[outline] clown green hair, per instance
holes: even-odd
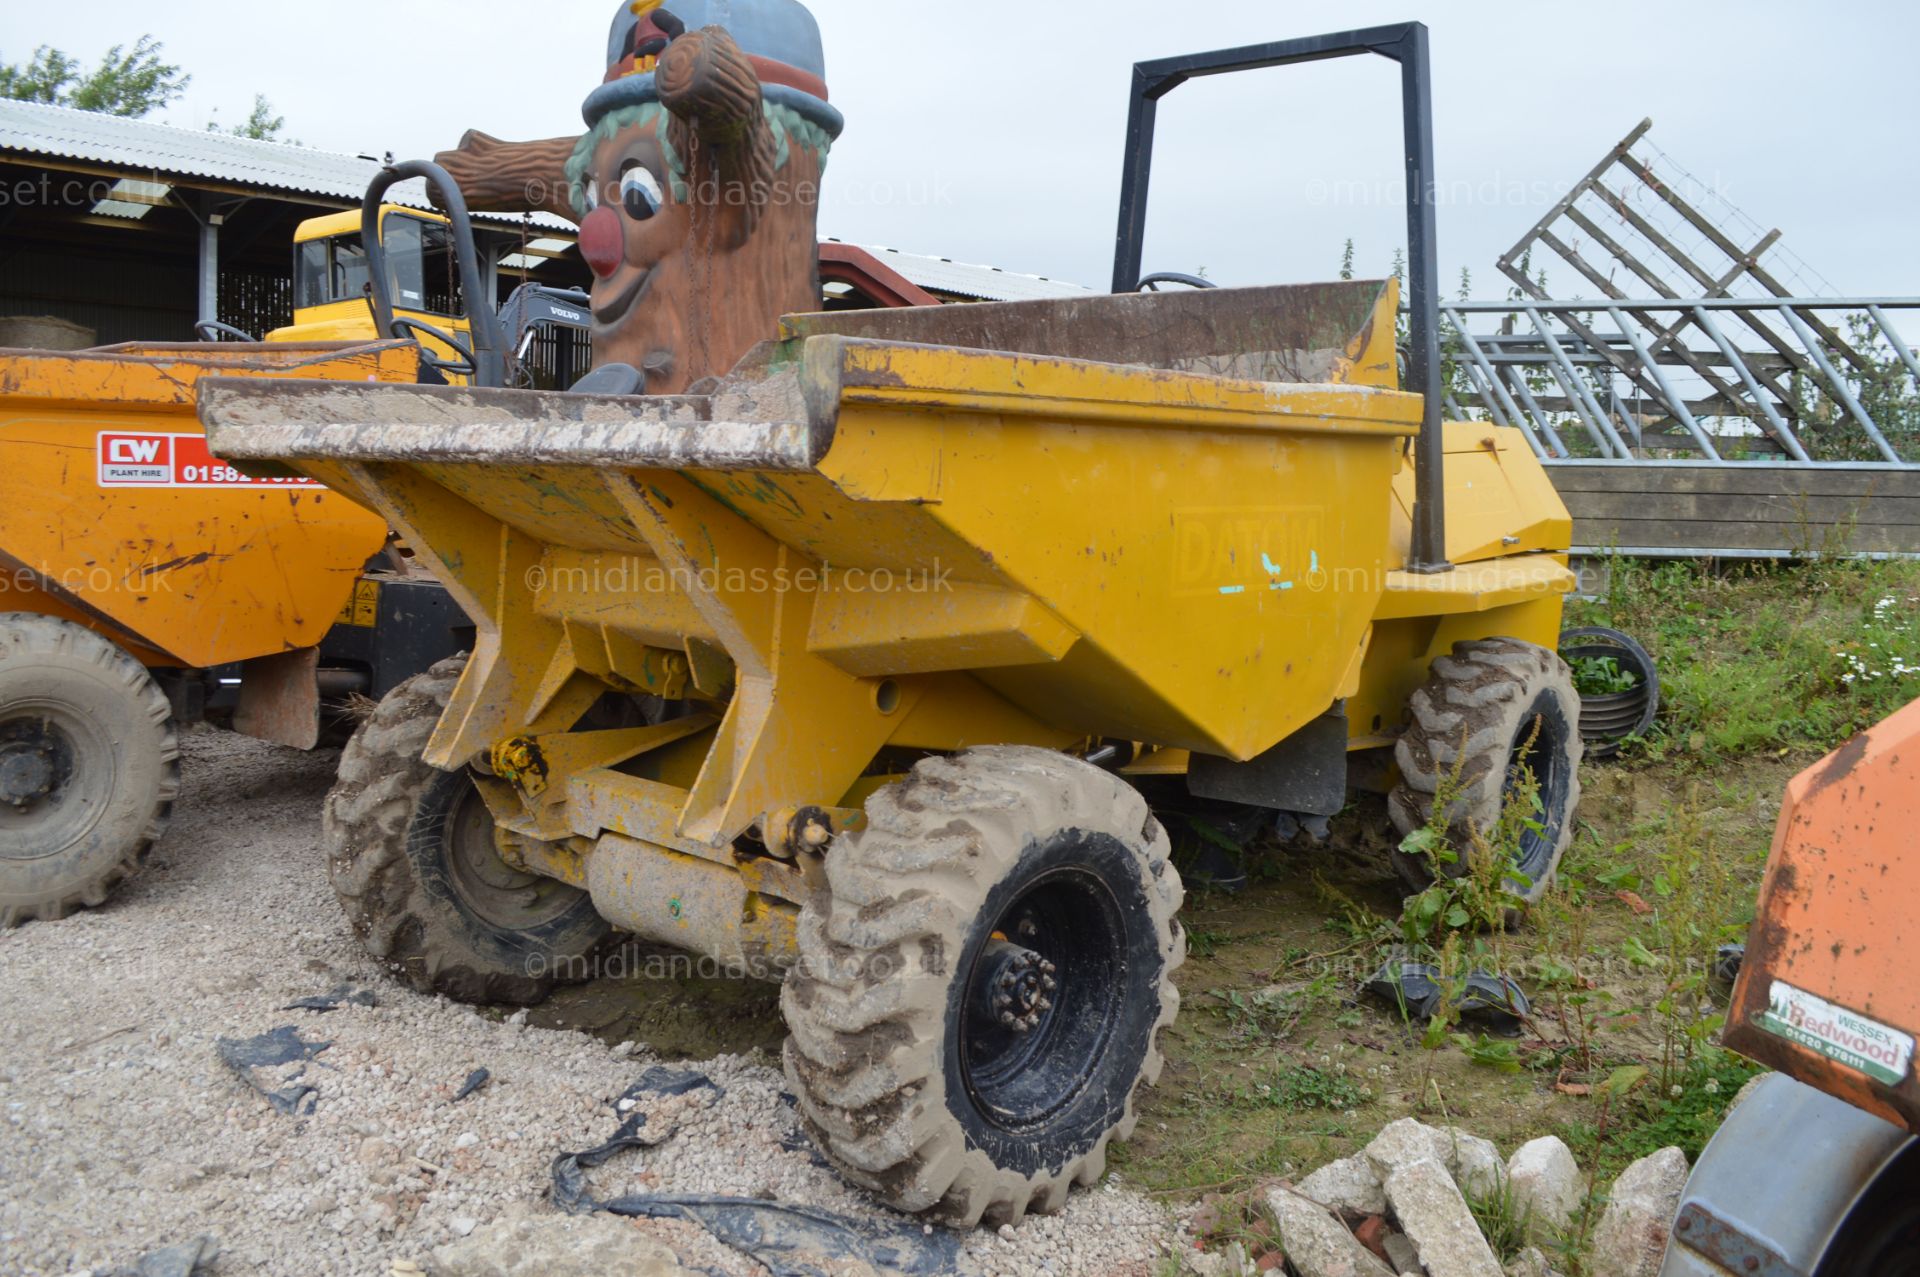
[[[790,160],[792,145],[796,144],[817,159],[820,169],[824,172],[834,137],[824,128],[803,116],[798,110],[766,101],[763,105],[777,143],[777,167],[784,168]]]
[[[683,203],[690,198],[687,162],[671,142],[670,112],[658,101],[643,103],[613,111],[602,117],[587,134],[581,137],[566,165],[570,198],[577,215],[583,218],[588,211],[585,186],[594,153],[603,143],[626,129],[657,126],[657,140],[669,172],[674,199]],[[786,168],[795,144],[816,158],[823,173],[832,144],[832,134],[790,107],[763,101],[763,109],[777,147],[775,168]]]

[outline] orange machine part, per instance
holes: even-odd
[[[418,357],[409,343],[365,345],[224,345],[125,347],[63,354],[19,349],[0,353],[0,611],[37,611],[84,620],[149,663],[207,667],[315,645],[335,621],[365,563],[386,540],[384,521],[339,495],[295,477],[244,475],[207,454],[196,412],[196,385],[203,376],[251,376],[394,382],[415,380]]]
[[[1795,778],[1788,787],[1743,968],[1735,987],[1724,1042],[1734,1050],[1898,1125],[1920,1134],[1920,1087],[1913,1070],[1913,1038],[1920,1033],[1920,986],[1913,956],[1920,939],[1920,857],[1909,854],[1920,828],[1920,701],[1915,702]]]

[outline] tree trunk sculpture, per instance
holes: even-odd
[[[436,157],[459,184],[472,210],[500,212],[545,211],[580,223],[580,250],[595,276],[592,298],[595,365],[626,364],[642,372],[647,393],[677,393],[705,378],[725,374],[752,346],[775,335],[781,314],[818,309],[817,212],[821,173],[840,120],[824,100],[824,81],[779,59],[782,49],[745,51],[732,32],[716,24],[688,31],[669,13],[641,4],[637,18],[617,18],[614,35],[631,51],[588,102],[589,131],[584,137],[515,143],[470,130],[457,148]],[[680,0],[676,8],[697,9],[704,0]],[[798,9],[792,0],[761,0]]]

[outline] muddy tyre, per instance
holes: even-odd
[[[799,923],[799,962],[783,988],[786,1069],[806,1131],[847,1178],[899,1209],[964,1227],[1061,1209],[1073,1183],[1093,1184],[1104,1171],[1108,1142],[1132,1134],[1137,1086],[1156,1083],[1162,1066],[1159,1038],[1180,1004],[1171,975],[1185,957],[1185,935],[1175,918],[1183,893],[1164,831],[1135,790],[1111,774],[1049,750],[1000,747],[920,762],[906,780],[869,801],[867,829],[836,842],[825,862],[829,889],[806,906]]]
[[[1458,643],[1451,655],[1434,660],[1430,681],[1411,697],[1411,724],[1398,742],[1395,755],[1401,779],[1388,798],[1392,820],[1402,837],[1431,824],[1438,787],[1459,768],[1459,788],[1446,819],[1454,847],[1465,846],[1469,829],[1484,832],[1494,828],[1523,768],[1531,771],[1539,789],[1539,829],[1522,834],[1513,887],[1530,904],[1542,898],[1572,837],[1581,790],[1579,771],[1583,750],[1579,729],[1581,703],[1569,668],[1555,652],[1516,639],[1497,638]],[[1391,855],[1410,890],[1422,891],[1434,881],[1430,859],[1396,850]]]
[[[403,683],[380,702],[343,751],[337,782],[326,802],[322,829],[330,880],[357,935],[372,955],[413,988],[470,1003],[530,1004],[543,998],[557,982],[585,977],[584,962],[611,931],[585,893],[555,880],[515,870],[499,857],[493,820],[467,772],[443,772],[423,762],[422,753],[458,681],[466,660],[459,656]]]
[[[77,907],[101,905],[119,882],[137,872],[148,849],[167,827],[179,785],[179,751],[169,703],[143,666],[118,646],[80,625],[37,614],[0,614],[0,929],[34,919],[57,920]]]

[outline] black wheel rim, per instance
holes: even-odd
[[[1075,1102],[1095,1081],[1121,1016],[1117,993],[1123,988],[1128,940],[1119,904],[1102,878],[1084,870],[1062,867],[1035,880],[1002,911],[967,973],[960,1033],[962,1083],[979,1114],[1009,1133],[1041,1126]],[[999,1003],[1008,993],[1009,962],[1017,989],[1012,1007]],[[1016,1013],[1016,1025],[1006,1023],[1008,1013]]]
[[[112,746],[96,724],[62,705],[48,702],[14,705],[0,724],[0,859],[20,861],[44,859],[65,852],[87,836],[107,809],[117,777]]]
[[[447,868],[447,881],[462,904],[476,917],[502,931],[526,931],[545,926],[567,912],[579,899],[577,890],[553,879],[519,870],[502,859],[494,818],[470,777],[455,773],[442,782],[453,790],[440,834],[441,861]]]
[[[1534,883],[1548,869],[1562,829],[1571,774],[1567,764],[1572,726],[1567,722],[1557,702],[1544,697],[1525,718],[1511,748],[1509,770],[1503,790],[1503,805],[1513,802],[1520,793],[1524,779],[1531,774],[1540,808],[1530,817],[1534,825],[1521,830],[1516,870]]]

